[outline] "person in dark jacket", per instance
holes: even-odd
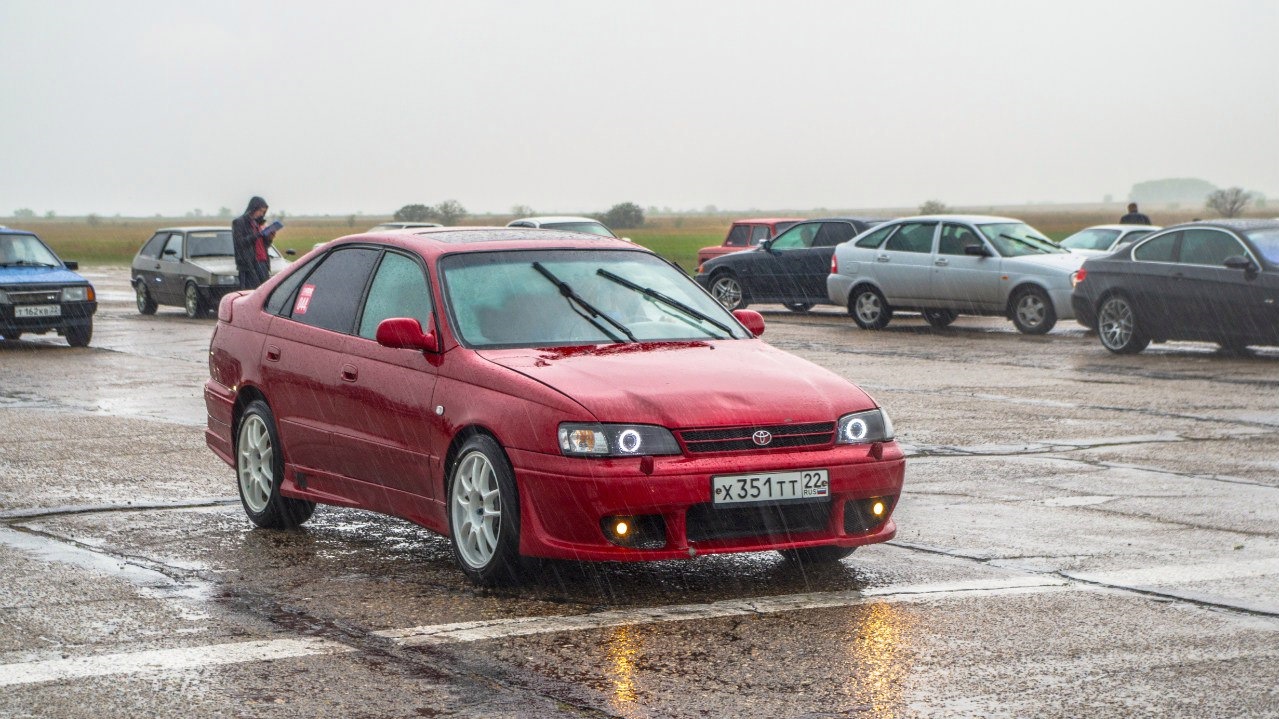
[[[262,197],[254,196],[250,200],[245,213],[231,222],[236,265],[242,289],[255,289],[270,277],[268,249],[273,241],[273,235],[266,235],[261,231],[268,205]]]
[[[1152,222],[1148,216],[1138,211],[1138,207],[1137,203],[1129,203],[1127,207],[1128,213],[1123,216],[1120,220],[1120,224],[1152,225]]]

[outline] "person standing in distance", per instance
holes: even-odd
[[[1128,212],[1120,220],[1120,224],[1152,225],[1152,222],[1148,216],[1138,211],[1138,207],[1137,203],[1129,203],[1127,207]]]
[[[232,222],[232,233],[237,271],[238,270],[241,289],[255,289],[270,277],[268,249],[272,242],[274,234],[266,235],[261,231],[268,205],[263,198],[255,196],[250,199],[246,211]]]

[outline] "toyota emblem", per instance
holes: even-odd
[[[767,446],[772,440],[772,434],[765,430],[758,430],[753,433],[752,440],[757,446]]]

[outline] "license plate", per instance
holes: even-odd
[[[33,306],[14,306],[14,317],[56,317],[62,315],[62,309],[60,305],[37,305]]]
[[[792,472],[780,472],[744,475],[712,476],[712,504],[755,503],[827,498],[829,494],[828,472],[825,468]]]

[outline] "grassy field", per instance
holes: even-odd
[[[92,224],[84,218],[47,219],[25,219],[5,218],[0,224],[30,230],[41,236],[62,258],[76,260],[85,265],[127,265],[140,246],[159,228],[192,225],[229,226],[230,219],[200,218],[97,218]],[[678,263],[690,272],[696,269],[696,252],[701,247],[720,244],[734,219],[750,216],[801,216],[806,213],[764,211],[738,214],[657,216],[649,218],[643,227],[621,230],[617,232]],[[1116,222],[1124,210],[1118,204],[1111,206],[1037,206],[961,208],[955,211],[1018,217],[1058,240],[1084,227]],[[359,232],[389,218],[363,216],[354,218],[289,217],[275,244],[281,250],[293,249],[303,254],[316,243]],[[1145,208],[1156,222],[1167,225],[1207,216],[1202,209],[1151,208]],[[823,210],[818,216],[842,214],[885,218],[913,214],[913,208],[889,208],[840,212]],[[465,225],[503,225],[512,218],[504,216],[469,217]],[[1257,213],[1257,217],[1274,214]]]

